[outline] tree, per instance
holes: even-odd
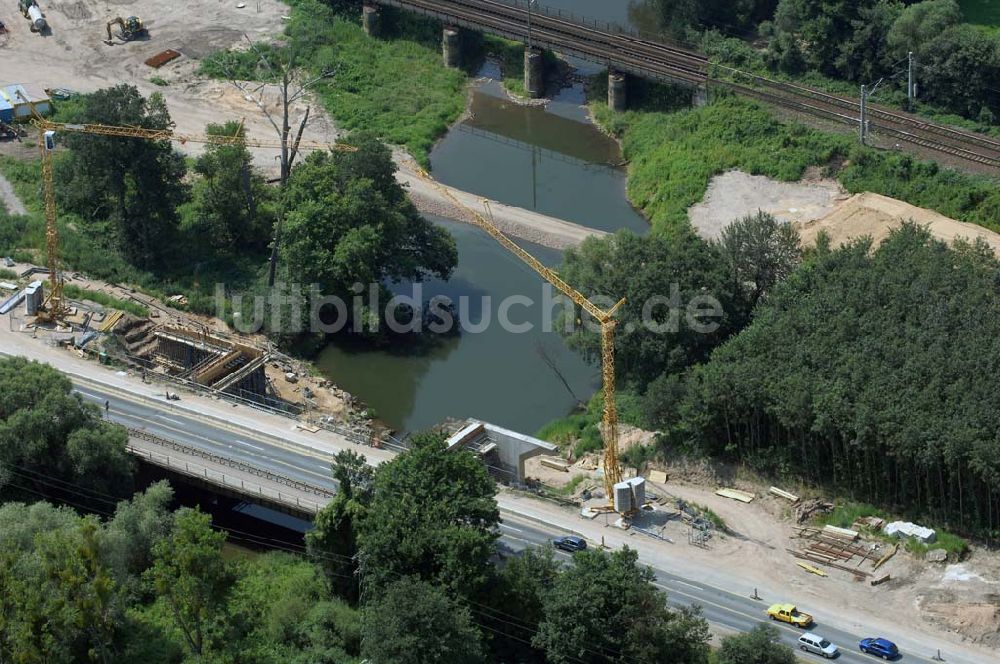
[[[486,637],[495,662],[544,662],[544,653],[531,646],[531,640],[543,618],[544,598],[552,587],[559,573],[559,564],[553,556],[553,549],[546,547],[537,549],[529,549],[509,558],[498,572],[490,593],[484,600],[486,606],[477,611],[478,619],[487,631]]]
[[[851,21],[851,35],[842,45],[835,64],[840,76],[848,80],[873,83],[889,69],[895,63],[888,54],[887,36],[893,27],[903,8],[897,0],[880,0],[871,4],[864,4],[858,8],[858,18]]]
[[[224,534],[211,530],[209,515],[187,508],[183,508],[174,514],[170,535],[156,543],[153,548],[153,564],[145,574],[155,593],[168,605],[176,626],[180,630],[191,653],[200,657],[213,646],[213,631],[223,614],[232,577],[221,555],[221,550],[226,538]]]
[[[469,597],[480,591],[490,578],[498,531],[499,515],[495,500],[495,484],[480,461],[467,451],[447,451],[441,434],[424,434],[413,437],[413,448],[379,467],[376,474],[372,502],[358,533],[362,597],[372,598],[392,582],[404,576],[412,576],[441,585],[455,595]]]
[[[239,90],[245,98],[254,102],[276,132],[280,147],[280,166],[279,181],[282,189],[286,188],[299,152],[300,143],[310,118],[311,107],[307,106],[294,134],[291,119],[294,105],[302,99],[316,83],[333,75],[333,71],[324,71],[319,76],[308,78],[304,77],[298,50],[294,48],[277,48],[273,46],[262,47],[254,43],[247,37],[251,49],[258,57],[263,78],[276,84],[279,94],[280,115],[276,116],[264,98],[265,86],[255,87],[238,77],[230,68],[225,70],[231,84]],[[274,228],[274,236],[269,264],[268,287],[273,287],[275,283],[278,258],[281,244],[284,215],[280,214]]]
[[[965,23],[958,3],[953,0],[927,0],[905,8],[886,37],[892,58],[904,59],[910,50],[916,55],[919,98],[936,103],[966,116],[975,118],[985,111],[987,116],[1000,114],[1000,94],[996,93],[1000,85],[1000,39],[987,35]]]
[[[183,157],[174,151],[169,140],[155,141],[139,138],[124,138],[82,134],[69,134],[64,138],[71,152],[68,158],[58,164],[57,191],[62,205],[90,222],[95,232],[108,232],[131,264],[146,267],[160,265],[165,259],[178,222],[177,208],[187,196],[183,180],[186,171]],[[122,84],[84,96],[81,108],[68,120],[72,122],[130,126],[148,129],[173,129],[173,124],[162,96],[156,93],[145,99],[133,85]]]
[[[274,218],[271,202],[272,197],[262,175],[253,168],[251,155],[245,143],[241,141],[234,144],[213,144],[206,147],[205,153],[197,158],[193,170],[202,177],[193,187],[194,210],[199,231],[213,247],[231,251],[245,249],[261,249],[267,246]],[[230,121],[223,125],[209,124],[205,134],[216,136],[237,136],[244,140],[246,134],[241,123]]]
[[[662,234],[639,237],[626,230],[605,238],[589,238],[577,248],[566,251],[560,273],[563,278],[588,297],[601,297],[609,306],[624,296],[627,302],[617,312],[616,349],[616,367],[625,381],[634,381],[640,389],[664,371],[678,371],[706,357],[709,351],[728,335],[733,301],[732,283],[712,246],[691,232],[668,238]],[[560,328],[570,346],[594,362],[600,357],[600,335],[594,327],[575,325],[567,332],[564,319]],[[710,313],[705,318],[695,312],[703,308]],[[716,301],[722,310],[713,310]]]
[[[916,224],[905,224],[873,251],[871,241],[859,241],[837,249],[820,249],[762,300],[749,327],[717,349],[707,363],[691,370],[681,411],[687,438],[670,443],[740,461],[764,473],[791,472],[805,480],[829,485],[863,500],[970,531],[995,532],[1000,522],[1000,428],[996,416],[1000,401],[991,379],[1000,369],[996,346],[1000,337],[1000,299],[996,286],[1000,262],[983,244],[948,247]]]
[[[355,291],[350,290],[354,284],[382,284],[387,280],[419,280],[430,276],[447,280],[458,261],[454,241],[447,232],[421,217],[393,176],[396,168],[388,148],[368,134],[352,134],[345,140],[359,149],[355,153],[314,152],[294,171],[285,194],[287,214],[283,252],[289,276],[295,283],[318,284],[323,294],[340,296],[347,302]]]
[[[718,664],[795,664],[796,658],[793,651],[779,642],[780,634],[774,626],[763,623],[755,626],[750,632],[724,637],[717,657]]]
[[[801,252],[798,233],[790,224],[778,221],[773,215],[758,210],[757,214],[745,216],[724,228],[718,244],[719,251],[727,265],[734,284],[734,291],[742,293],[748,309],[752,309],[767,292],[794,270],[801,257]]]
[[[360,648],[360,614],[339,600],[331,600],[321,571],[312,563],[297,556],[273,551],[252,560],[240,558],[234,565],[234,583],[225,611],[230,634],[225,645],[233,660],[253,662],[300,662],[304,664],[338,664],[358,655]]]
[[[579,661],[590,662],[668,661],[677,664],[702,664],[707,661],[708,626],[696,609],[670,610],[666,604],[666,597],[651,584],[654,578],[652,570],[638,565],[638,553],[627,548],[612,553],[596,550],[579,551],[573,558],[573,565],[558,576],[544,601],[544,617],[532,644],[544,650],[549,662],[560,664]]]
[[[131,492],[134,463],[125,448],[126,438],[124,430],[101,420],[96,407],[84,403],[73,391],[71,382],[54,368],[22,358],[0,359],[0,489],[9,494],[28,495],[50,495],[85,507],[92,506],[108,509],[108,499],[102,496],[125,496]]]
[[[365,457],[350,450],[345,450],[337,453],[333,463],[333,475],[338,484],[338,491],[331,502],[316,515],[313,529],[306,534],[306,545],[310,554],[325,573],[336,594],[353,603],[357,601],[359,591],[357,569],[357,528],[367,513],[372,497],[374,474],[374,468],[368,465]]]
[[[132,588],[141,577],[142,573],[153,564],[153,547],[170,534],[171,522],[170,506],[174,497],[174,493],[168,481],[160,481],[148,487],[144,492],[136,494],[129,500],[119,503],[112,518],[106,524],[103,537],[109,569],[115,570],[118,583],[139,593],[139,588]]]
[[[362,656],[374,664],[421,664],[425,662],[445,662],[457,664],[478,664],[484,660],[481,638],[468,608],[448,596],[444,591],[427,582],[409,577],[389,584],[373,601],[366,605],[363,615]]]
[[[93,517],[79,518],[68,511],[42,504],[30,508],[20,505],[0,507],[0,520],[26,509],[36,526],[39,518],[60,523],[59,528],[37,532],[30,542],[16,540],[5,542],[0,550],[0,657],[4,661],[27,662],[111,662],[121,647],[124,634],[128,628],[125,619],[123,598],[109,571],[102,563],[103,558],[99,524]]]

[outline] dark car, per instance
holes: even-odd
[[[877,638],[864,638],[859,643],[859,648],[861,652],[877,656],[887,660],[898,657],[899,651],[895,643],[883,638],[879,637]]]
[[[553,546],[568,552],[575,552],[585,550],[587,547],[586,541],[582,538],[577,536],[562,536],[553,540]]]

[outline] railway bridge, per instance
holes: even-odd
[[[377,4],[388,5],[434,17],[445,23],[442,45],[446,64],[457,67],[459,60],[458,28],[467,28],[525,42],[525,88],[531,97],[541,97],[544,92],[544,79],[542,49],[548,49],[607,66],[609,71],[609,105],[618,110],[624,110],[626,104],[625,73],[659,81],[687,85],[695,89],[697,99],[704,101],[709,62],[706,56],[680,47],[644,40],[612,24],[601,23],[589,24],[542,6],[534,6],[530,12],[526,2],[500,2],[493,0],[372,0],[364,5],[364,26],[370,34],[378,31]]]
[[[675,45],[646,39],[615,24],[592,22],[540,5],[528,6],[527,0],[363,0],[363,23],[366,31],[374,35],[379,29],[379,5],[391,6],[433,17],[444,23],[442,46],[445,64],[455,67],[460,63],[460,29],[468,29],[525,42],[525,90],[536,99],[544,94],[543,48],[604,65],[608,70],[608,105],[618,112],[627,108],[627,75],[691,87],[695,106],[706,102],[708,87],[719,88],[800,113],[856,128],[863,143],[869,137],[887,147],[906,144],[969,164],[993,174],[1000,174],[1000,139],[930,122],[918,116],[867,102],[863,110],[860,101],[800,85],[744,72],[710,61],[706,55]]]

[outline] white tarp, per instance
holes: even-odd
[[[920,526],[911,522],[894,521],[886,525],[883,530],[885,534],[895,537],[912,537],[924,543],[933,543],[936,539],[936,532],[932,529]]]

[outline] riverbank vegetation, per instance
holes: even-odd
[[[602,101],[591,102],[596,119],[603,127],[621,140],[624,154],[629,163],[628,197],[650,220],[655,230],[674,234],[688,229],[687,208],[702,199],[711,177],[732,168],[785,181],[799,180],[811,165],[822,169],[829,176],[836,177],[850,193],[869,191],[894,197],[918,206],[930,208],[950,217],[1000,231],[1000,191],[994,179],[961,173],[903,154],[880,151],[857,145],[853,137],[814,130],[796,122],[783,122],[757,103],[723,94],[703,108],[675,110],[661,106],[662,92],[633,111],[614,115]]]
[[[863,239],[833,250],[822,240],[785,279],[776,281],[729,335],[715,337],[715,348],[687,347],[671,334],[646,339],[650,362],[638,367],[629,361],[631,340],[626,336],[616,343],[622,358],[620,380],[642,396],[642,419],[646,427],[660,431],[659,450],[736,461],[765,476],[803,480],[913,519],[929,521],[962,533],[994,538],[1000,535],[1000,435],[992,415],[1000,405],[991,386],[991,340],[1000,336],[1000,301],[994,285],[1000,262],[985,245],[946,245],[916,225],[906,224],[876,248]],[[611,281],[596,281],[592,293],[618,298],[621,289]],[[570,280],[577,276],[579,257],[570,253],[562,271]],[[668,360],[654,358],[657,351],[677,353]],[[611,246],[622,241],[620,235],[597,243]],[[630,277],[641,282],[648,278],[641,270]]]
[[[348,130],[363,130],[391,143],[404,146],[418,161],[427,166],[430,149],[465,109],[468,76],[464,71],[444,68],[441,61],[441,23],[385,7],[380,7],[380,38],[368,37],[361,28],[361,3],[325,3],[318,0],[291,0],[290,15],[282,45],[262,44],[259,51],[268,57],[291,61],[315,75],[330,74],[311,88],[339,127]],[[254,50],[240,49],[215,53],[201,62],[200,71],[203,75],[219,78],[237,77],[247,80],[267,80],[271,73]]]
[[[876,102],[902,107],[906,104],[907,60],[909,51],[915,55],[919,112],[946,122],[961,117],[967,127],[1000,134],[1000,32],[979,26],[997,22],[996,13],[978,0],[925,0],[915,3],[903,1],[816,3],[799,0],[746,0],[735,3],[716,0],[697,0],[682,3],[652,0],[633,9],[673,39],[679,39],[708,54],[714,62],[748,72],[798,81],[855,97],[859,85],[883,82]],[[728,75],[724,68],[719,68],[718,75]]]
[[[0,590],[0,655],[6,661],[178,664],[200,662],[344,664],[367,661],[419,664],[430,660],[456,662],[669,661],[681,664],[708,664],[708,626],[697,608],[672,609],[633,550],[579,552],[568,565],[556,560],[550,547],[531,549],[495,565],[499,532],[496,487],[485,466],[468,451],[447,451],[441,433],[415,435],[412,448],[375,469],[350,450],[337,454],[332,470],[341,490],[317,517],[303,553],[276,552],[251,554],[226,552],[227,533],[197,506],[175,508],[173,488],[164,480],[132,493],[132,465],[89,467],[84,475],[61,471],[82,458],[76,440],[85,433],[58,425],[74,412],[95,436],[111,432],[98,457],[128,460],[124,435],[69,392],[69,381],[52,368],[18,359],[0,361],[1,395],[18,394],[18,403],[0,409]],[[9,457],[16,441],[48,436],[45,446],[30,446],[15,461]],[[296,542],[277,542],[283,549],[302,550]]]
[[[210,145],[189,164],[168,141],[150,141],[75,134],[66,137],[65,149],[55,154],[56,185],[63,265],[97,279],[136,285],[164,300],[167,294],[185,294],[191,311],[218,315],[215,284],[222,284],[226,294],[261,294],[267,302],[267,261],[279,217],[283,220],[284,238],[276,275],[299,299],[308,296],[310,284],[317,284],[319,294],[350,301],[354,283],[384,285],[384,280],[448,278],[458,259],[449,233],[422,218],[397,182],[390,150],[371,134],[359,132],[345,137],[355,150],[313,153],[296,164],[284,189],[267,186],[244,143]],[[40,165],[7,158],[0,165],[30,212],[23,218],[5,214],[9,222],[0,227],[0,253],[37,262],[44,262],[45,224],[38,180]],[[62,113],[66,121],[169,129],[172,121],[160,96],[142,97],[134,87],[122,85],[84,96]],[[309,328],[311,311],[303,305],[301,319],[278,318],[278,326],[263,329],[290,343]],[[207,126],[206,133],[243,137],[238,123]],[[93,299],[110,307],[117,304],[98,295]],[[83,291],[68,290],[70,297],[87,297]],[[251,317],[253,312],[252,298],[245,298]],[[381,313],[364,310],[365,319]]]

